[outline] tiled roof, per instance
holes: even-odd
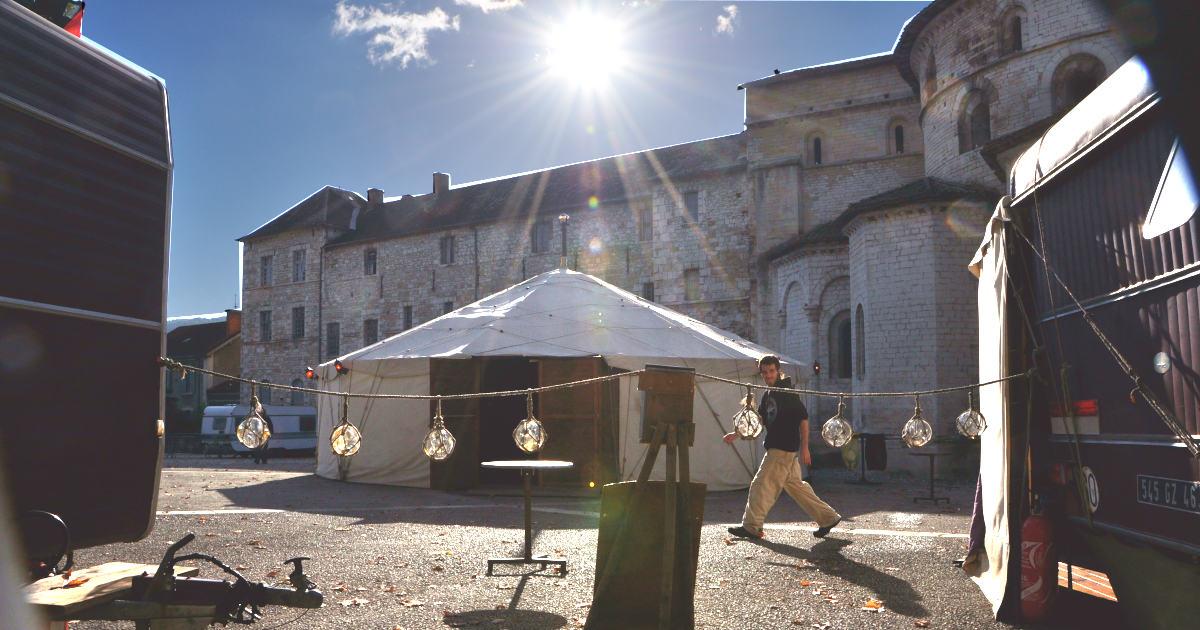
[[[356,193],[331,186],[325,186],[278,216],[238,240],[245,241],[281,233],[295,228],[322,226],[326,225],[345,228],[351,223],[355,210],[366,206],[366,200]]]
[[[441,193],[396,199],[359,215],[357,228],[329,241],[329,246],[497,221],[524,219],[539,215],[553,215],[587,206],[590,197],[596,197],[601,204],[640,195],[646,181],[683,179],[745,167],[745,136],[738,134],[617,156],[454,187]]]
[[[894,63],[892,59],[892,53],[888,51],[864,56],[794,69],[747,82],[738,86],[739,90],[748,87],[755,87],[798,79],[840,73],[863,68]]]
[[[843,242],[847,240],[843,230],[851,221],[865,213],[909,204],[938,201],[950,201],[969,199],[992,202],[999,197],[998,193],[974,186],[949,182],[931,177],[926,177],[885,192],[863,199],[849,205],[845,211],[835,219],[777,245],[760,256],[761,261],[773,260],[806,246],[820,243]]]
[[[171,331],[167,336],[167,354],[173,358],[179,359],[191,357],[202,358],[206,353],[226,340],[226,321],[182,326]]]

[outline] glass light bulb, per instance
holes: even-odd
[[[519,422],[513,432],[513,439],[519,449],[524,452],[530,454],[538,452],[543,446],[548,438],[548,434],[543,424],[535,417],[531,416]]]
[[[959,415],[956,420],[956,425],[959,432],[964,436],[972,439],[977,438],[983,433],[987,426],[984,416],[979,412],[973,409],[968,409]]]
[[[744,439],[753,439],[758,437],[763,432],[763,423],[760,415],[752,406],[745,406],[734,415],[733,420],[733,427],[738,436]]]
[[[916,448],[921,447],[928,443],[932,438],[932,427],[923,417],[919,404],[914,410],[914,414],[905,424],[902,429],[901,436],[902,440],[910,447]]]
[[[355,455],[360,449],[362,438],[361,432],[353,425],[348,423],[343,423],[334,428],[330,436],[330,443],[332,451],[338,456],[347,457]]]
[[[236,432],[236,436],[240,443],[250,449],[256,449],[265,446],[270,438],[271,434],[270,430],[266,422],[259,414],[257,410],[250,413],[237,427]]]
[[[853,429],[849,422],[843,417],[844,403],[839,401],[837,413],[823,424],[821,431],[822,437],[826,443],[835,448],[840,448],[849,443],[853,436]]]
[[[443,461],[452,455],[456,444],[456,439],[445,426],[441,416],[437,416],[433,425],[423,442],[423,452],[431,459],[437,461]]]
[[[840,448],[848,443],[851,439],[853,435],[853,430],[847,421],[839,417],[833,417],[826,421],[822,428],[821,434],[826,443],[835,448]]]

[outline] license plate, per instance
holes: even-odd
[[[1197,514],[1200,514],[1200,482],[1143,475],[1137,475],[1137,499],[1139,503]]]

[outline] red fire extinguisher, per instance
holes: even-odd
[[[1053,528],[1050,519],[1039,513],[1033,513],[1024,520],[1021,530],[1021,545],[1020,602],[1022,618],[1028,621],[1038,621],[1046,617],[1052,604],[1052,597],[1057,587],[1058,568],[1057,555],[1053,539]]]

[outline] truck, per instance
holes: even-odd
[[[4,264],[0,279],[0,398],[8,409],[0,423],[0,502],[9,502],[30,581],[69,573],[73,549],[141,540],[154,528],[164,445],[164,352],[173,162],[167,89],[162,79],[79,35],[84,3],[58,0],[0,0],[0,221],[0,251]],[[265,602],[313,608],[320,605],[321,595],[303,574],[301,559],[295,559],[291,590],[252,584],[237,574],[233,580],[176,580],[176,552],[193,537],[188,536],[168,549],[153,575],[135,576],[125,598],[70,618],[136,619],[143,628],[183,600],[196,619],[218,622],[254,620]]]

